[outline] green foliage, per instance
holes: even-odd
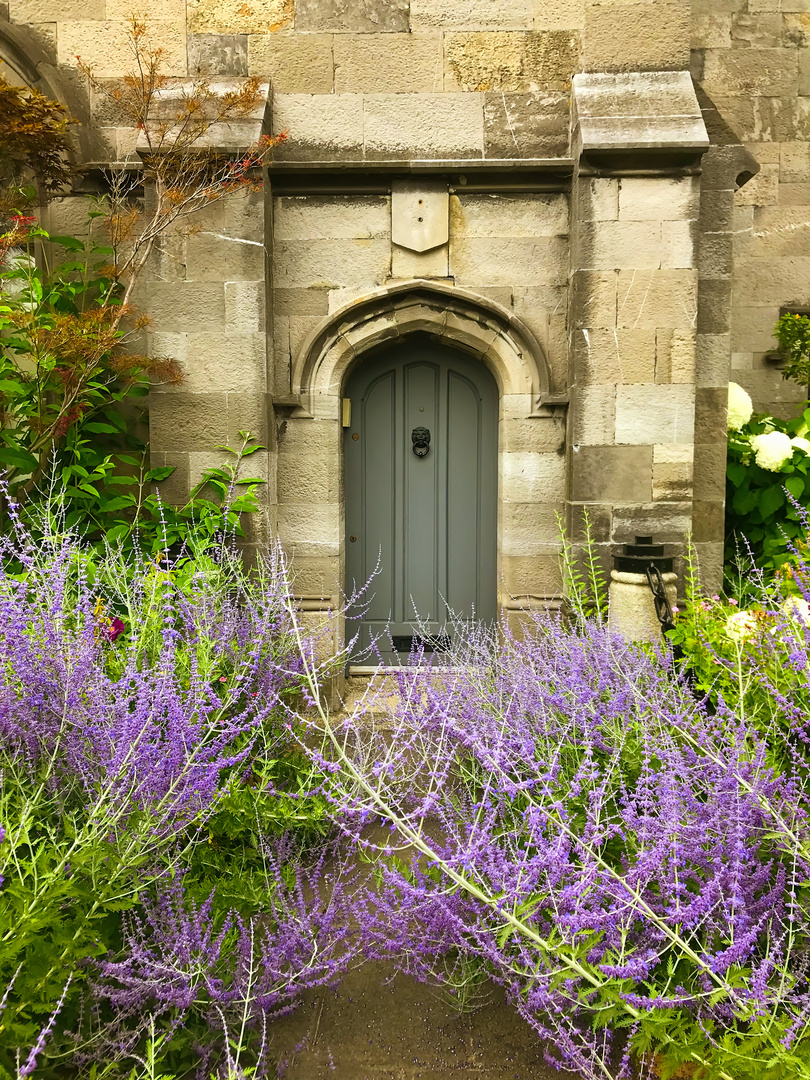
[[[583,521],[584,537],[582,543],[576,544],[569,539],[562,520],[558,517],[561,547],[561,567],[565,597],[571,611],[575,618],[581,621],[592,619],[603,621],[607,618],[609,599],[608,579],[600,561],[598,548],[594,538],[591,521],[587,509],[583,507]]]
[[[322,796],[310,794],[316,780],[310,762],[298,748],[289,745],[282,755],[256,754],[248,778],[232,782],[205,826],[206,840],[195,847],[189,859],[187,886],[201,900],[206,900],[216,882],[215,914],[235,910],[244,915],[258,914],[266,908],[268,895],[280,884],[269,875],[262,851],[262,839],[273,835],[280,836],[293,830],[303,850],[327,836],[331,830],[328,804]]]
[[[771,764],[779,771],[784,763],[780,755],[790,732],[782,702],[789,701],[810,716],[809,689],[788,657],[804,633],[803,599],[794,584],[792,571],[788,566],[769,581],[763,573],[738,583],[734,590],[743,600],[716,594],[712,596],[702,595],[693,551],[690,547],[685,599],[681,603],[675,626],[667,633],[676,668],[698,698],[706,698],[715,710],[724,705],[737,716],[744,717],[765,735],[772,755]]]
[[[810,316],[787,313],[781,317],[777,323],[774,335],[778,340],[781,350],[786,358],[782,370],[783,378],[795,381],[807,389],[810,397]]]
[[[762,468],[750,441],[758,435],[779,431],[791,438],[805,439],[810,429],[810,407],[799,415],[788,423],[767,415],[756,415],[739,431],[729,432],[727,468],[726,533],[725,556],[727,587],[734,591],[740,580],[739,568],[752,558],[756,566],[771,574],[791,561],[791,545],[803,544],[802,508],[810,507],[810,453],[796,445],[792,454],[777,471]]]
[[[0,806],[0,817],[7,824],[14,857],[13,873],[6,867],[1,906],[3,931],[0,940],[0,971],[10,983],[11,995],[0,1024],[0,1078],[15,1076],[10,1047],[32,1047],[65,990],[66,973],[72,973],[71,993],[60,1012],[61,1023],[69,1028],[76,1024],[81,998],[79,991],[90,970],[88,962],[102,957],[120,945],[120,914],[137,904],[139,883],[150,849],[148,820],[132,821],[131,832],[123,846],[109,840],[109,821],[88,819],[88,807],[76,798],[68,800],[48,792],[47,764],[33,785],[6,762]]]
[[[122,945],[121,914],[137,910],[161,877],[182,872],[188,895],[199,903],[214,893],[213,918],[222,920],[229,911],[246,918],[267,911],[269,894],[284,884],[269,867],[262,840],[271,836],[293,837],[287,884],[294,882],[296,851],[301,856],[331,833],[325,800],[309,792],[320,785],[312,766],[287,734],[287,711],[276,711],[253,736],[249,771],[242,764],[225,772],[215,804],[163,838],[155,829],[171,817],[174,793],[138,812],[115,792],[117,782],[138,765],[122,761],[121,775],[88,790],[85,777],[65,769],[59,735],[47,754],[19,754],[10,741],[0,759],[0,862],[0,999],[8,988],[7,1006],[0,1010],[0,1080],[16,1080],[15,1047],[31,1048],[52,1015],[58,1011],[58,1030],[50,1035],[34,1075],[51,1080],[70,1075],[71,1040],[62,1033],[81,1030],[83,1039],[112,1018],[103,1010],[86,1031],[87,984],[96,976],[93,961],[117,955]],[[222,717],[243,707],[227,688],[256,676],[248,650],[229,655],[216,635],[217,611],[237,594],[267,613],[268,625],[275,625],[271,604],[286,602],[263,579],[276,570],[244,570],[238,553],[213,547],[203,524],[190,524],[185,537],[187,554],[169,567],[136,554],[74,546],[67,574],[59,564],[59,548],[35,550],[32,563],[15,580],[41,599],[43,622],[29,625],[24,637],[51,664],[50,611],[78,630],[87,586],[97,598],[90,606],[101,630],[111,622],[106,613],[120,615],[127,629],[98,655],[104,678],[131,680],[134,672],[154,670],[166,663],[166,611],[182,612],[184,602],[206,612],[168,654],[181,686],[224,686]],[[176,1031],[162,1022],[145,1051],[143,1072],[134,1069],[130,1076],[168,1080],[167,1065],[181,1078],[195,1075],[199,1044],[211,1035],[207,1028]],[[290,672],[283,702],[298,695],[297,637],[286,627],[269,639],[267,662]],[[130,1073],[118,1063],[107,1068],[95,1065],[88,1075],[124,1080]],[[13,695],[9,664],[1,683]],[[201,743],[218,737],[215,721]],[[63,720],[66,731],[72,722],[69,709]]]
[[[70,180],[69,156],[70,152],[69,129],[74,122],[68,119],[63,108],[56,102],[48,99],[34,88],[14,86],[0,73],[0,208],[0,219],[7,216],[11,207],[31,200],[35,193],[26,191],[24,185],[26,180],[37,179],[44,194],[53,193]]]
[[[146,468],[146,443],[137,435],[144,418],[144,401],[152,379],[180,380],[174,361],[138,356],[128,349],[141,322],[133,313],[131,329],[123,328],[116,281],[104,272],[111,248],[93,241],[51,236],[37,228],[28,237],[62,248],[70,257],[49,268],[24,254],[0,271],[0,395],[0,462],[7,491],[29,529],[42,535],[74,530],[96,545],[136,546],[153,554],[193,538],[223,533],[243,535],[242,514],[257,511],[261,478],[239,475],[242,462],[261,448],[243,431],[238,449],[220,448],[231,460],[207,470],[182,508],[168,506],[158,497],[156,485],[173,474],[173,467]],[[0,491],[0,531],[9,527],[8,508]]]

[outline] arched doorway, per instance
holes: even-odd
[[[355,388],[349,385],[384,350],[421,342],[435,343],[471,365],[478,379],[488,376],[497,387],[497,565],[488,579],[497,586],[496,615],[518,626],[524,612],[553,605],[559,592],[559,517],[564,507],[566,474],[564,396],[550,390],[551,377],[543,348],[531,329],[510,311],[487,297],[441,283],[418,280],[394,284],[359,297],[320,320],[292,355],[289,395],[274,395],[278,436],[275,476],[278,494],[277,532],[294,570],[296,601],[307,625],[317,629],[319,649],[337,656],[351,639],[356,625],[344,619],[345,597],[364,569],[349,537],[360,534],[347,528],[345,445],[357,427],[344,428],[343,398]]]
[[[418,332],[366,353],[349,378],[345,390],[348,426],[344,430],[346,585],[348,594],[373,579],[351,611],[349,635],[358,634],[352,658],[370,663],[372,642],[385,662],[408,654],[415,636],[430,650],[443,648],[450,633],[449,617],[494,621],[497,607],[498,387],[484,363]]]

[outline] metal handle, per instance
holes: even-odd
[[[423,458],[427,456],[430,451],[431,433],[426,427],[418,427],[413,430],[412,435],[413,453],[419,458]]]

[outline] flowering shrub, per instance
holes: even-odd
[[[756,463],[763,469],[774,472],[780,471],[785,464],[792,461],[794,451],[794,447],[788,435],[782,432],[774,430],[753,436],[750,440]]]
[[[810,505],[810,440],[805,437],[810,429],[810,408],[788,423],[767,415],[754,415],[741,397],[746,393],[733,382],[729,387],[729,430],[726,514],[726,565],[730,588],[734,589],[734,566],[752,556],[757,566],[772,572],[790,560],[789,546],[802,536],[801,509]]]
[[[147,392],[151,381],[179,383],[183,372],[172,357],[138,355],[139,337],[149,318],[132,307],[137,285],[161,237],[200,230],[200,214],[223,199],[261,189],[261,169],[269,151],[287,136],[264,136],[232,157],[210,153],[209,131],[250,115],[260,100],[259,80],[251,77],[220,92],[201,73],[176,97],[166,70],[167,56],[141,18],[129,17],[126,32],[134,67],[122,80],[97,79],[88,65],[78,62],[94,93],[113,110],[120,124],[137,130],[146,148],[137,177],[123,164],[105,170],[104,195],[91,200],[87,237],[50,236],[28,212],[37,197],[51,197],[70,181],[70,122],[62,106],[33,90],[11,86],[0,73],[0,332],[4,346],[0,354],[0,475],[18,505],[40,501],[51,485],[61,490],[68,525],[112,543],[131,538],[136,517],[141,539],[160,533],[160,519],[148,490],[149,482],[165,479],[172,469],[144,471],[134,450],[145,449],[136,435],[140,411],[134,406]],[[0,530],[9,527],[0,491]],[[209,501],[202,508],[210,519],[217,508]],[[152,195],[143,203],[143,184]]]
[[[229,1045],[222,1034],[233,1025],[243,1067],[267,1071],[266,1016],[288,1006],[302,989],[335,978],[350,953],[341,888],[325,884],[320,868],[329,846],[322,803],[301,796],[312,787],[307,764],[297,758],[284,705],[300,686],[301,648],[290,621],[284,565],[275,550],[249,574],[224,543],[195,559],[125,559],[119,552],[100,557],[70,537],[35,544],[19,524],[0,546],[0,845],[0,1075],[46,1076],[63,1076],[66,1061],[85,1064],[101,1054],[106,1076],[126,1076],[147,1042],[179,1076],[201,1062],[213,1068]],[[323,899],[314,911],[308,905],[316,893]]]
[[[226,529],[242,535],[241,513],[257,510],[259,478],[237,475],[244,460],[260,449],[245,431],[231,463],[207,470],[184,507],[167,507],[158,497],[153,486],[174,473],[174,467],[144,468],[146,446],[136,433],[144,417],[135,404],[147,393],[151,381],[179,382],[182,375],[174,360],[133,355],[131,347],[144,320],[133,317],[127,330],[120,325],[121,307],[108,271],[109,247],[92,239],[81,241],[71,237],[51,237],[41,228],[30,228],[27,243],[53,240],[68,251],[68,261],[42,266],[24,254],[0,267],[0,332],[5,340],[0,356],[0,472],[30,532],[42,531],[43,513],[51,513],[58,498],[62,523],[103,548],[107,543],[138,546],[154,553],[186,538],[192,522],[209,534]],[[0,532],[10,527],[4,495],[0,489]]]
[[[802,620],[774,610],[760,636],[762,650],[744,654],[741,636],[723,631],[729,681],[757,682],[770,707],[750,716],[747,695],[695,694],[673,668],[670,653],[627,644],[585,619],[572,626],[539,616],[518,641],[501,629],[498,641],[476,637],[443,672],[407,671],[401,676],[401,704],[388,721],[395,728],[376,734],[361,712],[340,723],[321,715],[326,734],[318,761],[333,772],[332,797],[348,832],[378,861],[381,887],[367,902],[364,917],[374,955],[393,957],[404,971],[436,982],[464,1001],[483,978],[500,982],[517,1009],[547,1042],[550,1061],[591,1079],[647,1075],[768,1080],[810,1076],[808,953],[810,939],[807,732],[810,632]],[[734,606],[715,602],[704,614],[726,627]],[[364,827],[381,819],[391,830],[387,842]]]

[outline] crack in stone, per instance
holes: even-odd
[[[233,237],[227,235],[209,231],[203,231],[200,235],[210,236],[227,241],[235,243],[239,243],[253,246],[264,247],[264,243],[241,238]]]

